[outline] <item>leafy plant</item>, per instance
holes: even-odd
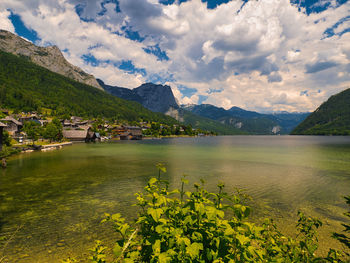
[[[26,121],[23,126],[23,130],[26,134],[28,139],[31,139],[34,146],[34,142],[38,139],[42,132],[41,125],[33,121]]]
[[[11,146],[11,138],[8,132],[8,131],[3,130],[3,144],[7,146]]]
[[[350,224],[342,224],[345,229],[342,231],[345,233],[334,233],[333,236],[335,238],[341,242],[349,251],[350,249]],[[346,201],[346,202],[350,209],[350,196],[346,196],[344,197]],[[350,211],[349,211],[345,213],[344,214],[344,215],[350,218]],[[348,255],[350,258],[350,250],[349,252],[345,252],[347,256]]]
[[[136,194],[137,200],[136,206],[141,208],[134,225],[129,224],[119,213],[111,215],[106,213],[103,222],[110,222],[118,234],[118,238],[113,249],[115,257],[115,262],[272,262],[342,262],[342,252],[331,249],[326,257],[318,257],[316,254],[318,246],[317,229],[323,224],[317,219],[308,217],[299,211],[297,226],[298,234],[296,239],[283,235],[272,221],[267,219],[263,224],[259,225],[249,222],[250,207],[244,204],[245,196],[239,191],[231,193],[224,192],[224,183],[218,183],[218,190],[215,194],[204,189],[204,182],[194,184],[194,191],[186,191],[185,186],[189,183],[185,175],[181,180],[181,185],[179,189],[169,190],[169,183],[161,179],[161,174],[167,171],[163,164],[157,164],[158,170],[158,178],[151,178],[142,192]],[[93,262],[105,262],[104,253],[105,249],[99,242],[93,251]]]
[[[50,140],[50,142],[55,141],[61,141],[63,137],[62,129],[62,125],[58,119],[56,118],[54,118],[51,122],[47,124],[43,133],[44,137],[45,138]]]

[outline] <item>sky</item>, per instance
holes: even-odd
[[[68,61],[98,78],[102,79],[106,84],[129,88],[134,88],[146,82],[151,82],[170,85],[180,104],[196,104],[207,103],[228,109],[235,106],[260,112],[270,112],[281,111],[298,112],[313,111],[332,95],[350,87],[350,2],[343,0],[166,0],[0,0],[0,28],[13,32],[40,46],[56,45],[60,48]]]

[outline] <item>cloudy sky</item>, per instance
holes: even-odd
[[[208,103],[227,108],[234,106],[261,112],[282,111],[313,111],[330,96],[350,87],[350,3],[344,0],[162,0],[0,0],[0,28],[14,32],[38,45],[57,45],[71,63],[100,78],[108,84],[131,88],[136,87],[145,82],[169,84],[180,103]]]

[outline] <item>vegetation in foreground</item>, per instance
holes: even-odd
[[[343,252],[330,248],[327,256],[321,256],[317,254],[318,245],[317,230],[323,224],[317,219],[309,217],[300,212],[298,213],[299,219],[296,225],[298,233],[297,238],[292,238],[281,233],[271,219],[266,219],[264,223],[260,225],[248,221],[250,208],[244,204],[246,196],[239,191],[232,194],[224,192],[224,184],[218,184],[218,193],[209,192],[203,188],[203,183],[194,185],[194,191],[185,191],[185,185],[189,183],[185,176],[181,179],[181,188],[170,191],[168,182],[160,179],[160,173],[167,171],[162,165],[158,165],[159,171],[159,178],[151,178],[142,193],[137,193],[137,205],[141,209],[134,224],[130,224],[119,214],[106,214],[103,222],[110,222],[119,236],[113,248],[104,247],[101,242],[97,241],[92,253],[91,261],[97,263],[107,263],[107,255],[112,249],[114,256],[113,262],[227,262],[350,262],[350,225],[342,224],[345,228],[344,233],[335,233],[334,238],[338,239],[343,245]],[[345,199],[350,207],[350,196]],[[72,258],[62,262],[75,262]],[[346,216],[350,217],[350,212],[346,212]]]

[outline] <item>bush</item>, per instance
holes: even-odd
[[[247,221],[251,209],[244,204],[245,196],[238,192],[231,194],[224,192],[224,185],[219,183],[217,193],[209,192],[203,188],[203,183],[194,185],[194,191],[185,191],[185,186],[188,182],[187,178],[182,177],[180,189],[170,191],[168,182],[160,179],[160,173],[166,171],[164,167],[159,165],[159,178],[151,178],[145,188],[143,193],[137,193],[137,205],[140,209],[136,222],[132,226],[119,214],[107,214],[103,222],[110,222],[118,234],[118,238],[113,249],[114,254],[117,262],[344,262],[347,254],[331,249],[326,257],[317,257],[316,252],[318,247],[317,230],[322,224],[318,219],[308,217],[299,211],[297,226],[298,234],[296,239],[285,236],[277,228],[273,221],[266,219],[265,223],[258,225]],[[93,250],[92,262],[105,263],[105,248],[99,240]]]
[[[3,130],[3,144],[7,146],[11,146],[11,138],[8,132],[8,131]]]

